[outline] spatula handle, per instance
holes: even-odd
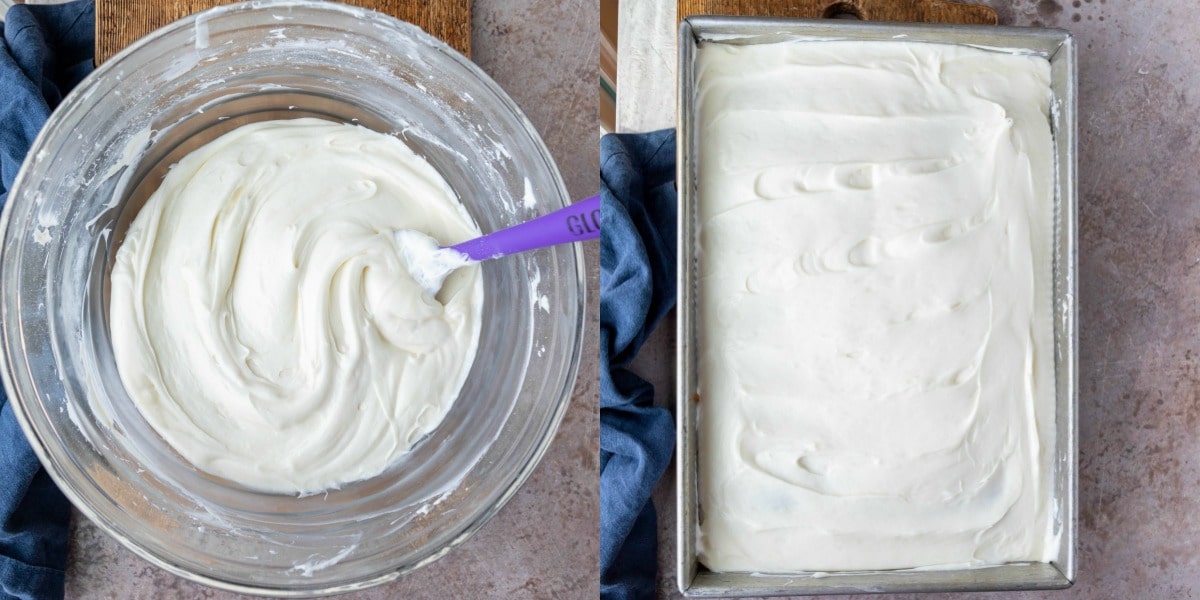
[[[454,249],[465,254],[475,261],[480,261],[549,246],[592,239],[600,236],[601,214],[600,196],[594,196],[530,221],[455,245]]]

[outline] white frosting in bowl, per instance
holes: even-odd
[[[472,363],[479,338],[483,290],[478,265],[459,268],[434,299],[408,273],[392,232],[401,228],[422,231],[447,244],[478,236],[480,232],[438,172],[398,139],[363,128],[310,118],[245,124],[193,152],[176,164],[133,222],[118,251],[111,279],[110,325],[115,359],[124,386],[145,419],[177,452],[200,469],[257,490],[282,493],[312,493],[376,475],[438,425],[458,395]]]
[[[698,290],[700,417],[699,427],[700,561],[713,571],[793,572],[893,569],[1051,560],[1059,547],[1051,522],[1054,427],[1052,303],[1053,144],[1048,120],[1050,67],[1046,59],[955,46],[898,42],[808,42],[755,45],[704,44],[697,55],[700,249]]]

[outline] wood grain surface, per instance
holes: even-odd
[[[990,7],[945,0],[678,0],[678,19],[703,14],[813,18],[852,17],[865,20],[942,23],[981,24],[994,25],[998,23],[997,12]]]
[[[100,64],[137,39],[182,17],[220,5],[232,3],[236,0],[96,0],[95,64]],[[349,4],[370,8],[415,24],[469,57],[471,37],[471,0],[344,0]]]

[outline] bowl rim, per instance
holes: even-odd
[[[529,459],[493,503],[472,520],[461,525],[461,530],[441,548],[411,563],[395,566],[386,571],[354,582],[330,586],[262,587],[235,582],[187,570],[156,554],[122,531],[77,491],[63,473],[64,468],[50,456],[44,436],[32,426],[25,402],[17,390],[7,320],[21,317],[8,315],[8,301],[0,302],[0,315],[6,322],[0,329],[0,377],[15,417],[40,463],[60,490],[77,510],[123,546],[155,566],[182,578],[225,591],[276,597],[312,597],[339,594],[368,588],[394,581],[439,559],[469,539],[506,505],[532,474],[553,442],[574,391],[583,352],[586,318],[586,265],[581,245],[572,244],[573,283],[576,290],[575,317],[571,329],[575,342],[567,346],[571,353],[554,408]],[[250,0],[216,7],[180,18],[131,43],[90,73],[68,94],[51,114],[34,140],[8,194],[9,201],[16,197],[11,193],[22,189],[29,174],[29,159],[43,150],[49,136],[71,114],[86,107],[82,103],[92,86],[103,77],[119,69],[133,55],[168,34],[195,26],[196,21],[253,11],[297,8],[379,21],[406,29],[421,42],[434,47],[474,76],[527,131],[537,153],[545,163],[560,199],[569,204],[570,197],[556,163],[540,134],[517,103],[480,67],[455,49],[416,26],[381,12],[327,0]],[[14,206],[7,201],[0,216],[0,264],[8,253],[6,243]]]

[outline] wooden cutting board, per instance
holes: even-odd
[[[100,64],[137,39],[179,18],[220,5],[232,3],[237,0],[96,0],[95,65]],[[349,4],[370,8],[412,23],[470,57],[471,27],[471,0],[344,0]]]
[[[865,20],[996,25],[998,21],[997,13],[989,7],[946,0],[678,0],[678,18],[682,19],[688,16],[701,14],[814,18],[852,17]]]

